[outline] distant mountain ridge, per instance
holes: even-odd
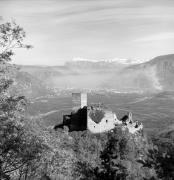
[[[43,88],[49,87],[49,89],[64,89],[64,90],[72,88],[77,89],[82,89],[101,90],[101,89],[113,91],[126,92],[130,93],[133,92],[149,92],[170,91],[174,91],[174,80],[173,82],[174,74],[174,54],[170,54],[156,57],[149,61],[143,63],[135,64],[121,64],[115,61],[111,62],[103,61],[99,62],[83,61],[76,61],[68,62],[62,66],[20,66],[20,72],[28,73],[21,76],[25,77],[30,75],[31,82],[34,84],[38,84],[38,88],[45,89]],[[41,83],[36,83],[34,79],[36,79]]]
[[[153,71],[154,75],[155,75],[158,82],[161,86],[163,90],[168,91],[173,91],[174,89],[174,80],[173,82],[174,76],[174,54],[170,54],[168,55],[164,55],[156,57],[149,61],[145,63],[140,64],[129,67],[130,69],[135,70],[141,69],[141,71],[146,71],[148,72]]]
[[[129,59],[121,58],[108,59],[102,60],[87,59],[81,58],[75,58],[71,61],[69,62],[92,62],[99,63],[97,62],[108,63],[112,63],[126,65],[138,64],[143,62],[142,60],[138,60],[127,58]]]

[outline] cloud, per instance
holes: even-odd
[[[146,42],[159,41],[170,40],[174,39],[174,32],[162,32],[164,33],[160,33],[151,35],[136,39],[135,42]]]
[[[57,23],[70,23],[70,24],[74,23],[78,24],[83,23],[91,23],[95,22],[96,23],[119,22],[120,24],[124,23],[128,23],[131,21],[136,21],[136,23],[140,23],[144,21],[154,22],[155,20],[164,22],[162,21],[170,20],[172,21],[174,17],[174,8],[166,5],[166,6],[162,5],[154,6],[154,4],[139,3],[138,1],[130,1],[133,3],[129,3],[129,1],[125,1],[121,1],[101,1],[100,5],[97,1],[94,1],[93,3],[85,1],[81,1],[82,3],[77,2],[79,1],[74,1],[75,4],[68,4],[68,6],[67,7],[62,9],[56,13],[56,17],[55,19]]]
[[[18,24],[24,28],[27,34],[27,42],[35,47],[31,51],[25,52],[17,52],[15,58],[15,62],[23,64],[43,64],[47,65],[61,64],[72,59],[74,57],[81,57],[85,59],[112,59],[116,57],[135,59],[148,59],[164,52],[169,53],[169,49],[173,49],[173,37],[174,27],[173,23],[174,19],[174,1],[168,0],[153,0],[149,1],[145,0],[29,0],[0,0],[0,16],[3,16],[3,21],[10,21],[13,17]],[[159,41],[159,40],[166,42],[160,47],[153,43],[149,46],[146,42]],[[136,42],[143,42],[141,43],[134,43]]]

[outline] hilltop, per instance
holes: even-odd
[[[144,73],[151,75],[152,79],[154,79],[154,82],[159,89],[166,91],[173,91],[174,89],[174,84],[173,80],[174,76],[174,54],[170,54],[168,55],[164,55],[156,57],[151,60],[147,62],[136,65],[129,67],[129,69],[136,72],[137,71],[141,71]]]

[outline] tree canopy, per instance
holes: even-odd
[[[11,179],[11,177],[18,176],[18,177],[27,176],[29,172],[29,170],[31,174],[31,168],[29,169],[32,161],[34,161],[39,158],[39,153],[41,152],[42,146],[40,140],[25,130],[24,121],[25,116],[24,115],[26,100],[24,96],[20,96],[17,94],[12,94],[10,90],[13,83],[13,75],[17,69],[14,65],[10,64],[15,48],[28,48],[32,47],[23,43],[25,37],[25,33],[23,29],[14,22],[10,23],[0,24],[0,179]]]

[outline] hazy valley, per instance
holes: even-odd
[[[164,91],[173,91],[174,89],[173,76],[174,78],[174,55],[166,55],[164,56],[160,56],[153,59],[144,63],[137,64],[133,65],[125,64],[118,63],[114,61],[112,62],[103,61],[99,62],[85,61],[79,61],[66,63],[64,66],[21,66],[21,71],[29,74],[25,74],[19,78],[24,78],[30,75],[29,81],[31,81],[30,85],[35,84],[41,84],[45,86],[45,88],[54,90],[56,92],[63,90],[74,89],[98,90],[105,90],[114,92],[129,93],[137,92],[140,93],[148,93]],[[40,89],[44,89],[43,87]]]
[[[33,116],[41,115],[47,125],[54,125],[58,122],[62,122],[62,115],[66,112],[70,112],[71,108],[71,93],[84,90],[88,92],[88,104],[100,102],[111,108],[115,112],[116,112],[119,118],[127,112],[132,111],[134,119],[143,122],[145,130],[150,133],[154,132],[158,132],[167,128],[173,124],[174,110],[174,85],[173,81],[174,73],[174,55],[168,55],[164,56],[160,56],[144,63],[131,65],[127,64],[122,64],[115,62],[96,62],[84,61],[70,62],[62,66],[49,67],[37,66],[22,66],[19,73],[16,77],[16,80],[21,92],[30,98],[31,102],[28,111]]]

